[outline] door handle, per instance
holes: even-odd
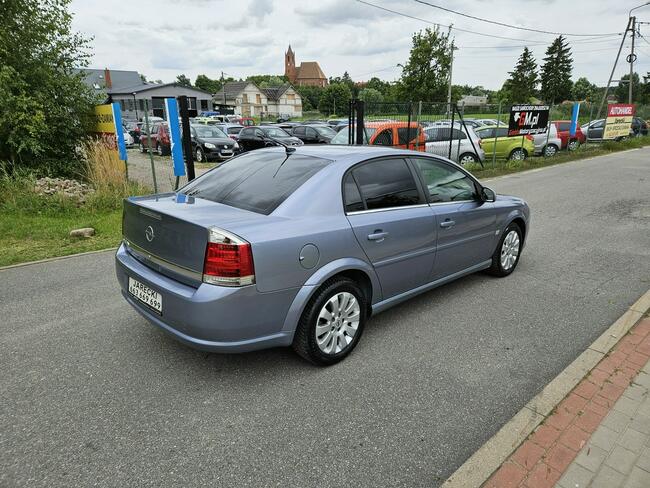
[[[440,227],[445,228],[449,228],[454,226],[455,225],[455,221],[451,220],[446,220],[440,223]]]
[[[386,236],[390,233],[379,230],[378,230],[373,233],[367,236],[368,240],[380,242],[384,240]]]

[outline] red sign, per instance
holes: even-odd
[[[608,112],[607,117],[630,117],[634,116],[635,110],[635,106],[631,104],[609,104],[608,107]]]

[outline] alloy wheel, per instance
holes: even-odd
[[[158,142],[157,147],[157,153],[159,156],[163,156],[163,151],[162,147]]]
[[[520,251],[520,239],[518,233],[514,230],[510,230],[503,241],[500,256],[500,263],[504,271],[508,271],[512,268],[516,261]]]
[[[568,149],[572,151],[578,149],[579,145],[580,147],[580,142],[577,140],[571,140],[568,145]]]
[[[556,146],[552,145],[548,145],[550,146],[546,146],[545,150],[545,154],[547,157],[551,157],[555,155],[557,151],[557,150]]]
[[[198,163],[203,162],[203,153],[201,149],[199,147],[196,152],[196,158],[195,158]]]
[[[465,154],[462,158],[461,156],[460,164],[463,165],[467,164],[468,163],[474,163],[476,162],[476,158],[473,155],[469,154]]]
[[[332,355],[337,354],[346,349],[353,340],[358,328],[361,314],[359,302],[353,294],[348,292],[341,292],[336,294],[326,301],[318,316],[315,330],[316,342],[320,350],[326,354]]]

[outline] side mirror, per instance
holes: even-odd
[[[483,201],[488,202],[494,202],[496,199],[496,195],[494,191],[493,190],[483,186],[482,191],[482,197]]]

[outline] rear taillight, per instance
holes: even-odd
[[[480,139],[478,139],[478,145],[481,149],[482,147],[482,140]]]
[[[534,139],[532,135],[527,135],[525,136],[526,138],[527,139],[531,141],[535,140]]]
[[[203,274],[203,282],[214,285],[229,286],[243,286],[253,284],[255,280],[254,268],[251,245],[239,237],[222,230],[213,228],[209,232],[209,237],[206,249]]]

